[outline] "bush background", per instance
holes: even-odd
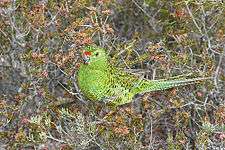
[[[64,0],[60,1],[54,0],[0,0],[0,7],[0,132],[0,149],[59,149],[63,150],[72,149],[185,149],[225,149],[225,131],[225,55],[225,5],[223,1],[176,0],[172,1],[158,0],[98,0],[94,1],[86,0]],[[113,109],[101,102],[92,102],[83,96],[76,84],[76,72],[81,62],[81,51],[85,46],[94,43],[105,48],[111,57],[110,63],[127,71],[132,72],[149,79],[168,79],[174,76],[183,75],[190,77],[204,77],[213,76],[213,79],[202,83],[159,92],[147,93],[143,95],[137,95],[132,103]]]

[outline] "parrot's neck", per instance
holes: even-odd
[[[86,64],[84,65],[86,69],[97,70],[102,70],[102,71],[108,68],[109,66],[108,62],[106,58],[102,58],[93,62],[90,62],[90,64]]]

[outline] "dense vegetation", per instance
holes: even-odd
[[[175,149],[208,149],[225,148],[225,35],[225,3],[220,0],[215,1],[183,0],[166,1],[162,0],[70,0],[0,0],[0,145],[0,149],[59,149],[63,150],[76,149]],[[82,62],[81,51],[85,46],[93,43],[105,48],[111,57],[110,62],[114,65],[149,79],[168,79],[174,76],[203,77],[213,76],[213,79],[202,83],[143,95],[137,95],[132,103],[113,109],[102,102],[94,102],[85,98],[80,91],[76,83],[76,72]]]

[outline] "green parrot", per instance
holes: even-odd
[[[110,102],[110,103],[117,106],[125,104],[131,102],[133,97],[137,94],[140,94],[153,91],[163,90],[179,86],[182,86],[195,83],[201,80],[208,79],[206,78],[183,79],[163,80],[153,80],[143,79],[130,73],[126,72],[121,69],[117,68],[109,63],[108,56],[103,48],[93,45],[91,46],[87,46],[84,51],[83,54],[84,63],[80,65],[77,76],[78,85],[80,89],[84,96],[90,99],[90,100]]]

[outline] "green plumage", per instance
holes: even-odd
[[[106,56],[105,50],[99,47],[95,46],[87,46],[83,55],[85,63],[80,66],[77,77],[79,87],[85,96],[91,100],[99,101],[103,100],[108,101],[116,105],[122,105],[131,102],[135,94],[142,93],[168,89],[174,87],[186,85],[195,83],[206,78],[183,79],[167,80],[154,80],[140,79],[140,77],[134,75],[123,71],[109,64],[107,54]]]

